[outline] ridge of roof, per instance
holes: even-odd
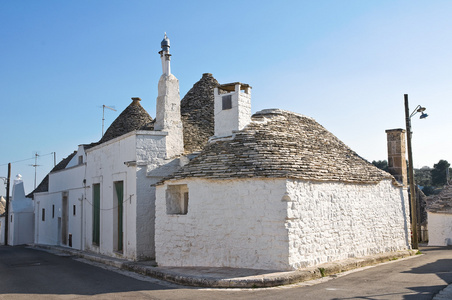
[[[356,183],[377,183],[384,179],[393,179],[392,175],[377,168],[353,151],[341,141],[312,118],[291,112],[277,109],[262,110],[252,116],[252,121],[243,129],[234,133],[231,139],[220,139],[207,144],[199,155],[175,173],[162,180],[192,178],[207,178],[216,179],[261,177],[278,178],[288,178],[318,181],[334,181]]]

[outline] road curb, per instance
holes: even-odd
[[[189,275],[148,264],[144,265],[140,262],[134,262],[67,248],[43,245],[33,245],[31,247],[58,251],[96,262],[112,266],[117,268],[134,272],[155,278],[187,286],[218,288],[259,288],[272,287],[297,283],[317,279],[328,276],[355,269],[379,264],[385,262],[411,256],[416,255],[417,250],[409,250],[379,254],[366,257],[356,258],[352,258],[340,261],[324,264],[314,267],[293,271],[273,273],[244,277],[220,278],[208,276],[202,274],[196,275]]]

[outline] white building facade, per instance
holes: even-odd
[[[9,204],[9,216],[4,221],[9,223],[8,234],[8,245],[14,246],[16,245],[29,244],[33,243],[33,225],[34,220],[33,205],[33,201],[25,196],[24,186],[21,175],[17,175],[13,183],[12,198]]]
[[[79,145],[78,150],[65,159],[48,174],[47,187],[45,191],[39,192],[34,192],[33,197],[35,202],[34,209],[35,218],[34,223],[34,241],[38,244],[56,245],[74,248],[79,250],[83,249],[83,236],[84,232],[83,211],[83,201],[85,197],[86,190],[86,186],[84,181],[86,169],[86,157],[84,145]]]

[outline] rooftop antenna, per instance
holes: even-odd
[[[29,165],[35,168],[34,184],[34,189],[36,189],[36,185],[37,173],[37,167],[41,165],[39,165],[37,164],[37,160],[40,155],[36,152],[35,153],[35,158],[34,156],[35,162],[36,163]]]
[[[117,111],[116,110],[113,105],[113,107],[105,106],[107,105],[102,105],[103,110],[102,123],[102,138],[104,134],[104,120],[105,120],[104,116],[105,108],[109,109],[113,111]]]

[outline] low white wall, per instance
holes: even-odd
[[[428,246],[441,246],[452,245],[452,214],[442,213],[436,213],[428,212],[428,227],[429,241]]]
[[[35,201],[34,238],[35,243],[41,244],[69,246],[69,242],[65,245],[62,244],[62,206],[63,192],[66,192],[68,197],[68,222],[67,239],[71,233],[72,237],[72,248],[78,249],[82,249],[82,236],[83,232],[82,228],[83,224],[82,217],[82,201],[84,197],[84,188],[75,188],[64,191],[63,186],[60,186],[59,191],[40,193],[36,193],[34,197]],[[45,209],[45,221],[42,220],[42,209]],[[59,172],[60,176],[65,172]],[[75,216],[74,213],[74,205],[75,207]],[[80,180],[84,178],[76,178]]]
[[[289,198],[287,203],[288,215],[286,226],[288,230],[290,263],[291,268],[295,269],[343,259],[399,250],[409,249],[410,245],[408,200],[406,190],[394,186],[390,180],[384,180],[377,184],[349,184],[333,182],[312,182],[287,180],[287,189]]]
[[[32,244],[34,241],[33,232],[34,232],[33,228],[34,222],[34,212],[20,212],[18,213],[14,213],[10,215],[10,219],[12,215],[12,222],[9,223],[9,232],[8,245],[14,246],[17,245]]]
[[[285,191],[285,179],[271,179],[255,180],[251,179],[223,180],[188,179],[174,182],[178,184],[187,184],[189,196],[188,205],[188,213],[184,215],[167,215],[166,210],[166,187],[172,182],[168,181],[163,185],[157,186],[156,193],[156,261],[161,266],[203,266],[267,269],[286,269],[288,264],[288,252],[287,231],[284,227],[284,222],[286,215],[286,203],[281,201]]]

